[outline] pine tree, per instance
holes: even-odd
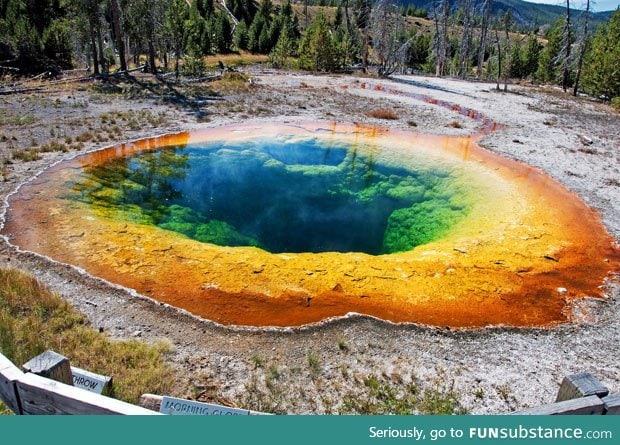
[[[334,28],[338,28],[342,26],[343,20],[343,11],[341,5],[339,4],[336,10],[336,12],[334,20]]]
[[[233,41],[234,41],[234,46],[239,50],[248,50],[249,39],[248,36],[248,29],[245,21],[241,20],[235,30]]]
[[[269,0],[261,0],[258,11],[258,14],[261,14],[269,23],[273,10],[273,3]]]
[[[188,16],[188,7],[185,0],[173,0],[165,16],[165,26],[172,43],[175,54],[175,72],[178,78],[179,72],[179,63],[182,53],[185,34],[185,22]]]
[[[528,37],[523,54],[523,67],[522,65],[523,73],[523,77],[527,77],[533,75],[536,71],[538,67],[540,53],[542,47],[538,41],[537,37],[533,34],[530,34]]]
[[[57,62],[64,70],[72,67],[71,32],[69,24],[66,19],[59,19],[51,22],[49,26],[44,30],[42,38],[43,52],[48,58]]]
[[[352,29],[352,32],[348,32],[345,26],[341,26],[336,32],[333,40],[334,44],[335,58],[336,65],[347,67],[359,61],[360,57],[361,41],[361,37],[359,33],[356,29]]]
[[[435,75],[439,77],[445,75],[448,55],[448,28],[449,4],[447,0],[437,0],[433,16],[433,20],[435,28],[435,37],[433,47],[433,56],[435,64]]]
[[[301,40],[298,51],[300,68],[315,71],[330,71],[336,68],[336,57],[335,46],[329,28],[327,20],[323,14],[319,13],[309,26]]]
[[[509,74],[511,69],[512,61],[510,56],[511,48],[511,44],[509,36],[509,31],[513,24],[513,19],[512,14],[510,10],[505,12],[505,13],[502,19],[502,23],[504,28],[505,38],[505,50],[504,52],[505,56],[504,79],[504,91],[506,92],[508,89],[508,82]]]
[[[522,46],[520,41],[515,41],[513,45],[511,46],[509,58],[510,58],[509,76],[512,78],[516,78],[520,79],[524,77],[524,58],[523,53]]]
[[[196,8],[200,14],[204,19],[209,19],[214,15],[215,11],[214,0],[197,0],[195,2]]]
[[[538,67],[535,75],[536,79],[542,82],[555,82],[558,77],[557,59],[561,49],[562,32],[563,24],[563,19],[559,19],[554,25],[546,34],[547,44],[540,54]]]
[[[224,54],[229,53],[232,43],[232,29],[226,13],[222,12],[217,16],[217,19],[215,21],[215,45],[218,53]]]
[[[264,52],[270,52],[274,48],[278,41],[281,33],[285,27],[285,22],[284,24],[285,19],[280,15],[277,15],[271,22],[268,32],[268,43],[267,47]]]
[[[185,46],[186,52],[195,56],[207,54],[211,51],[211,36],[208,30],[207,23],[197,11],[196,8],[191,8],[188,17],[185,22],[185,37],[186,41]]]
[[[266,4],[261,4],[261,7],[254,17],[248,32],[248,49],[253,53],[264,53],[266,48],[270,49],[269,36],[269,28],[271,20],[270,16],[265,16],[264,13],[271,8],[271,3],[269,2]]]
[[[247,24],[251,24],[257,12],[258,8],[257,3],[253,0],[226,0],[227,7],[232,13],[240,22],[243,21]]]
[[[271,65],[275,68],[285,68],[288,64],[288,58],[292,55],[293,49],[293,43],[290,38],[287,32],[281,32],[277,43],[274,48],[270,53],[269,58]]]
[[[599,27],[597,32],[594,37],[590,50],[585,59],[585,66],[583,72],[583,86],[585,90],[592,94],[604,96],[609,99],[620,97],[620,10],[616,10],[607,23]]]
[[[411,45],[408,52],[407,61],[407,65],[415,69],[422,69],[428,60],[431,52],[432,38],[430,34],[419,32],[412,37]]]
[[[373,46],[375,59],[378,61],[378,74],[381,76],[388,76],[392,74],[398,66],[404,64],[410,43],[411,43],[406,37],[404,20],[390,0],[379,0],[374,6],[371,14],[370,29],[370,34]]]
[[[279,16],[282,21],[282,27],[281,32],[287,32],[288,36],[291,41],[294,48],[297,47],[298,40],[301,34],[299,28],[298,16],[293,12],[291,1],[287,0],[282,8]]]

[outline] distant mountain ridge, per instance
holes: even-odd
[[[492,12],[493,16],[498,17],[502,16],[507,10],[511,11],[514,21],[519,27],[533,29],[547,24],[551,25],[560,17],[564,16],[566,11],[564,6],[532,3],[521,0],[492,0]],[[436,2],[433,0],[398,0],[398,3],[406,7],[410,5],[427,9],[430,13],[433,9]],[[592,23],[595,26],[609,19],[614,11],[606,11],[600,12],[592,13]],[[577,21],[582,14],[582,10],[571,9],[571,16]],[[482,8],[483,0],[473,0],[478,10]],[[458,7],[459,0],[448,0],[452,7]]]

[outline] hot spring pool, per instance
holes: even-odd
[[[600,295],[600,286],[618,254],[596,214],[566,189],[537,170],[480,149],[473,138],[427,136],[391,130],[332,123],[244,124],[137,141],[86,154],[53,166],[23,186],[11,197],[3,233],[17,246],[81,268],[90,273],[219,323],[255,326],[298,326],[354,312],[392,321],[468,327],[502,324],[525,326],[547,325],[567,320],[566,304],[571,298]]]

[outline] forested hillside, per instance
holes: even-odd
[[[397,71],[416,70],[435,74],[487,79],[506,84],[509,79],[528,79],[536,82],[557,83],[577,93],[580,86],[589,93],[609,98],[620,96],[616,68],[619,64],[620,41],[618,37],[619,12],[597,28],[588,2],[585,13],[554,7],[563,14],[557,20],[526,35],[518,24],[527,12],[517,0],[461,0],[453,5],[446,0],[436,1],[431,12],[422,8],[399,8],[385,0],[325,0],[314,6],[307,2],[292,4],[290,0],[278,4],[268,0],[228,0],[225,4],[212,0],[18,0],[0,0],[0,70],[5,75],[34,75],[46,72],[53,76],[63,70],[86,67],[95,75],[116,71],[126,71],[128,66],[143,66],[148,72],[170,71],[180,75],[199,77],[207,70],[204,57],[211,54],[267,54],[271,66],[316,71],[335,71],[355,68],[371,69],[384,77]],[[512,6],[499,17],[495,14],[508,4]]]
[[[517,26],[523,29],[528,29],[532,30],[545,25],[553,23],[565,15],[565,8],[559,0],[556,5],[533,3],[521,0],[495,0],[492,4],[491,11],[493,16],[501,18],[508,10],[513,17]],[[433,11],[438,2],[434,0],[400,0],[397,2],[406,9],[411,6],[429,11]],[[611,15],[611,11],[600,12],[592,13],[591,20],[595,26],[606,21]],[[572,2],[571,14],[575,17],[579,16],[581,11],[575,8],[582,5],[578,3]],[[452,0],[448,2],[452,8],[458,8],[459,4],[459,0]],[[473,2],[475,8],[482,8],[484,0],[477,0]]]

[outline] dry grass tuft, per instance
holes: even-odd
[[[87,142],[93,139],[94,137],[93,133],[89,131],[86,131],[82,133],[75,137],[75,141],[78,142]]]
[[[211,83],[212,87],[215,92],[223,95],[232,94],[238,94],[252,90],[252,86],[249,75],[237,72],[223,72],[221,79],[215,81]]]
[[[584,148],[579,148],[578,151],[582,153],[591,155],[595,155],[599,154],[597,150],[593,148],[589,148],[588,147]]]
[[[253,54],[244,52],[240,54],[230,54],[226,55],[222,54],[218,54],[213,56],[206,56],[205,61],[207,68],[214,69],[218,68],[220,60],[226,67],[236,67],[253,64],[268,62],[269,59],[267,55]]]
[[[25,162],[30,162],[35,161],[41,159],[41,154],[40,156],[41,151],[38,147],[34,147],[13,151],[11,155],[13,160],[17,160]]]
[[[398,115],[392,110],[384,108],[379,108],[370,111],[366,114],[370,117],[387,120],[396,120],[398,119]]]

